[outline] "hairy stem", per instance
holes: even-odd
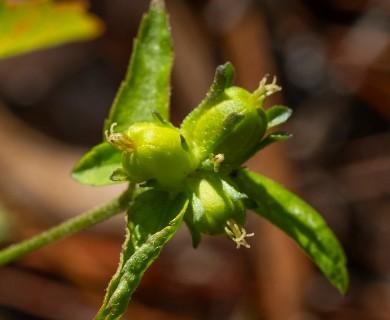
[[[128,189],[118,197],[109,202],[104,205],[98,207],[79,215],[35,236],[27,240],[12,245],[7,248],[0,251],[0,265],[5,264],[26,254],[39,249],[55,241],[94,225],[113,216],[122,212],[129,207],[129,204],[132,199],[133,188],[132,184]]]

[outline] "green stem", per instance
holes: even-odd
[[[0,266],[33,251],[37,250],[53,242],[91,226],[122,212],[129,207],[129,204],[132,198],[133,190],[134,189],[131,184],[128,189],[118,197],[114,199],[106,204],[86,212],[80,215],[66,221],[25,241],[12,245],[5,249],[0,251]]]

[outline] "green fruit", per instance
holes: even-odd
[[[241,164],[255,152],[254,149],[264,134],[267,128],[267,122],[265,113],[261,106],[255,103],[252,98],[252,94],[243,89],[236,87],[227,88],[217,103],[203,113],[196,122],[193,129],[193,142],[195,145],[195,152],[200,162],[209,158],[211,154],[223,154],[224,158],[223,165],[236,166]]]
[[[226,178],[222,179],[219,175],[212,172],[201,172],[187,179],[186,184],[191,200],[189,212],[191,224],[198,232],[206,234],[220,234],[225,233],[225,228],[227,221],[232,220],[241,225],[245,222],[245,210],[242,199],[247,196],[237,191],[234,185]]]
[[[114,142],[109,139],[110,143],[119,148],[123,151],[122,158],[122,165],[125,173],[131,181],[139,183],[154,179],[160,185],[164,187],[173,188],[177,187],[181,184],[188,174],[194,170],[194,163],[192,154],[184,140],[177,129],[159,125],[152,123],[136,123],[129,128],[125,135],[111,133],[109,137],[116,135],[120,135],[119,139]]]

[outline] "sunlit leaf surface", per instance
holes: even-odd
[[[79,1],[63,2],[56,2],[49,0],[15,2],[0,0],[0,58],[8,57],[43,48],[57,45],[72,41],[91,39],[101,34],[103,27],[102,22],[96,17],[88,13],[84,2]]]

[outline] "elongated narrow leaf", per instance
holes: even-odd
[[[83,157],[74,168],[72,172],[72,177],[77,181],[81,183],[96,186],[100,186],[118,183],[110,180],[110,177],[115,170],[121,167],[121,152],[105,142],[96,146],[86,154]]]
[[[265,177],[248,170],[240,170],[235,178],[236,183],[239,185],[241,191],[247,194],[253,203],[250,208],[265,218],[285,232],[296,241],[299,245],[313,260],[334,286],[336,286],[343,294],[347,290],[348,284],[348,273],[346,267],[346,260],[344,252],[337,238],[317,211],[310,206],[301,199],[284,188],[275,182]]]
[[[170,196],[168,192],[150,189],[137,196],[134,205],[130,208],[127,216],[128,220],[127,238],[122,250],[121,259],[118,269],[111,281],[107,290],[106,297],[100,310],[95,319],[100,320],[108,320],[119,319],[126,310],[127,306],[132,294],[138,285],[143,274],[150,265],[159,255],[163,247],[177,231],[183,219],[183,216],[188,204],[187,198],[182,194],[170,200]]]
[[[109,130],[111,124],[115,122],[118,124],[115,129],[119,132],[123,132],[132,124],[138,122],[153,122],[152,111],[158,111],[165,119],[169,119],[170,77],[173,59],[173,51],[168,19],[163,0],[153,0],[149,11],[144,17],[139,29],[137,37],[134,43],[133,50],[126,76],[118,92],[105,125],[105,130]]]
[[[49,0],[35,1],[9,2],[2,0],[0,2],[0,58],[16,55],[42,48],[61,44],[69,41],[82,40],[93,38],[101,34],[103,27],[102,22],[96,17],[88,13],[85,6],[85,2],[79,1],[57,2]]]
[[[218,66],[215,73],[214,80],[205,98],[196,109],[193,110],[184,120],[181,127],[182,133],[188,141],[192,140],[194,125],[201,116],[206,111],[215,104],[215,103],[223,93],[225,89],[232,86],[234,80],[235,74],[235,70],[233,65],[229,61],[226,64]]]
[[[170,79],[173,56],[172,45],[167,15],[163,0],[153,0],[149,11],[144,17],[134,44],[133,51],[125,79],[118,91],[105,126],[105,130],[110,130],[111,124],[116,122],[115,131],[120,132],[125,131],[132,123],[153,121],[153,111],[158,111],[166,120],[169,115]],[[98,186],[116,183],[110,180],[110,175],[121,166],[121,153],[110,146],[105,142],[95,147],[82,158],[73,170],[72,175],[78,182],[91,185]]]

